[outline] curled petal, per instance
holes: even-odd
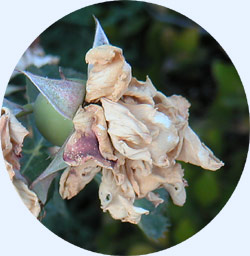
[[[153,192],[149,192],[146,197],[149,201],[153,203],[155,207],[159,207],[157,206],[165,201],[163,199],[159,197],[159,195]]]
[[[224,165],[224,163],[214,156],[213,152],[207,147],[206,147],[204,143],[202,143],[196,133],[188,126],[185,130],[183,144],[181,151],[177,159],[185,162],[200,166],[205,169],[212,170],[214,170],[213,171],[218,169]]]
[[[184,97],[176,95],[173,95],[169,97],[165,96],[165,95],[158,91],[154,98],[154,102],[155,102],[157,108],[162,112],[168,116],[173,120],[180,121],[184,120],[183,119],[187,121],[189,116],[189,111],[190,103]]]
[[[151,143],[152,139],[149,131],[147,127],[141,122],[124,106],[106,99],[101,100],[103,106],[106,119],[109,125],[108,132],[111,138],[113,145],[118,152],[128,158],[136,160],[143,160],[151,162],[151,158],[147,146]]]
[[[128,63],[126,63],[122,53],[122,49],[109,45],[102,45],[91,49],[86,55],[86,62],[91,65],[93,65],[89,71],[87,83],[86,88],[86,102],[97,102],[100,98],[104,97],[116,102],[118,101],[126,90],[130,82],[131,78],[131,68]]]
[[[136,118],[147,126],[149,130],[152,137],[152,141],[150,145],[148,145],[148,149],[151,155],[152,160],[154,165],[161,166],[170,166],[174,160],[168,157],[168,153],[172,151],[177,145],[179,141],[178,131],[174,123],[168,116],[161,112],[157,111],[152,105],[144,104],[133,105],[129,104],[122,104],[127,107],[130,111]]]
[[[131,80],[131,81],[128,88],[124,93],[122,98],[123,102],[130,104],[147,104],[154,105],[153,97],[155,96],[157,92],[149,77],[148,76],[145,82],[139,81],[135,78],[133,77]]]
[[[127,171],[128,177],[138,197],[141,198],[148,196],[148,194],[158,188],[163,186],[169,193],[174,203],[178,205],[184,205],[186,198],[185,188],[186,184],[183,180],[183,170],[179,164],[175,164],[174,166],[168,167],[163,167],[153,166],[152,170],[150,174],[146,176],[142,176],[139,169],[131,169],[131,163],[127,161]],[[149,198],[152,197],[150,194]]]
[[[88,161],[84,163],[84,164],[77,167],[68,167],[63,173],[60,179],[60,186],[59,190],[60,194],[63,199],[70,199],[79,193],[94,177],[101,169],[95,162],[96,161]]]
[[[41,209],[37,195],[31,190],[28,187],[24,182],[23,180],[17,179],[14,176],[13,180],[13,184],[17,191],[23,202],[26,206],[36,218],[39,214],[41,210]]]
[[[72,166],[77,166],[81,165],[86,161],[90,159],[94,159],[99,162],[100,166],[106,167],[106,168],[114,166],[116,158],[113,154],[113,149],[108,137],[106,123],[103,115],[103,111],[101,107],[97,105],[92,104],[84,108],[80,107],[76,114],[75,118],[73,120],[75,131],[69,140],[65,148],[63,157],[65,162]]]
[[[19,158],[20,158],[24,139],[28,134],[29,133],[16,118],[11,112],[8,108],[2,108],[2,111],[0,121],[1,144],[1,145],[6,166],[11,178],[16,174],[14,174],[14,170],[19,170],[20,168]]]
[[[129,222],[135,224],[139,223],[142,214],[148,214],[147,210],[133,206],[134,201],[135,197],[132,187],[128,179],[124,179],[123,184],[118,185],[112,171],[111,170],[103,169],[102,181],[99,188],[99,196],[101,203],[101,208],[105,211],[109,211],[111,215],[114,219],[119,219],[124,222]]]
[[[24,138],[30,133],[22,125],[11,112],[8,108],[2,108],[0,122],[1,144],[6,167],[13,184],[21,198],[24,203],[32,213],[34,216],[38,217],[41,209],[37,195],[32,191],[28,187],[25,180],[19,172],[20,168],[19,160],[21,156],[22,147]]]

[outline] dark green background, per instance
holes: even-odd
[[[179,94],[187,98],[191,102],[190,115],[190,125],[206,145],[211,148],[215,155],[225,162],[225,166],[216,172],[207,171],[195,166],[184,164],[185,176],[189,184],[186,204],[182,207],[174,206],[170,199],[166,212],[170,225],[163,238],[156,240],[150,239],[135,225],[114,220],[106,213],[101,212],[98,196],[98,186],[93,180],[79,195],[68,201],[62,201],[56,193],[46,207],[46,215],[42,222],[52,231],[66,240],[76,245],[92,251],[117,255],[140,254],[158,251],[176,245],[196,233],[210,222],[220,211],[231,195],[237,184],[244,166],[248,149],[249,139],[249,123],[248,108],[244,90],[238,75],[230,60],[218,43],[203,29],[187,18],[171,10],[159,6],[133,1],[123,2],[119,1],[94,5],[77,11],[65,17],[54,24],[41,34],[40,42],[47,53],[61,56],[60,66],[72,68],[82,73],[86,74],[87,67],[84,60],[86,52],[91,48],[94,36],[95,25],[92,15],[96,16],[102,25],[109,39],[110,43],[123,49],[124,55],[127,61],[132,67],[133,75],[143,81],[148,74],[156,87],[166,95]]]

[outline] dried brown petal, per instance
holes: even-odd
[[[145,82],[139,81],[135,78],[133,77],[131,80],[131,81],[128,88],[124,93],[122,99],[123,102],[130,104],[149,104],[154,105],[153,97],[155,96],[157,91],[149,78],[148,76]]]
[[[128,180],[129,179],[124,179],[122,184],[118,185],[112,171],[111,170],[103,169],[102,181],[99,188],[99,196],[101,203],[101,208],[105,211],[109,211],[111,215],[114,219],[119,219],[124,222],[129,222],[135,224],[139,223],[142,214],[148,214],[147,210],[137,207],[133,206],[134,201],[135,197],[132,187]]]
[[[188,112],[190,105],[190,103],[184,97],[176,95],[173,95],[169,97],[165,96],[165,95],[158,91],[155,96],[154,99],[156,106],[159,110],[160,111],[167,115],[171,120],[182,121],[183,121],[183,119],[187,121],[189,116],[189,112]]]
[[[151,157],[147,147],[151,143],[152,139],[150,133],[147,127],[134,116],[127,108],[122,105],[103,98],[101,101],[104,109],[104,113],[109,125],[108,132],[111,138],[114,148],[120,153],[128,158],[136,160],[143,160],[151,162]]]
[[[184,205],[186,198],[185,188],[185,184],[183,181],[183,170],[179,164],[175,164],[174,166],[168,167],[161,167],[153,166],[152,170],[150,174],[146,176],[142,176],[139,169],[135,169],[131,168],[131,161],[127,161],[127,171],[128,177],[133,187],[139,198],[142,198],[147,196],[149,192],[151,192],[156,189],[163,186],[169,193],[174,203],[178,205]]]
[[[68,167],[63,173],[60,179],[60,186],[59,190],[60,194],[63,199],[70,199],[79,193],[94,177],[101,169],[95,162],[90,160],[90,161],[85,162],[84,164],[77,167]]]
[[[153,192],[149,192],[146,196],[147,199],[154,204],[155,207],[159,207],[157,206],[165,201],[163,199],[159,197],[159,195]]]
[[[91,159],[96,160],[99,164],[99,165],[107,168],[112,166],[116,163],[114,162],[117,158],[113,155],[113,149],[108,137],[106,123],[104,117],[102,108],[99,105],[92,104],[84,108],[80,107],[76,114],[75,118],[73,120],[75,131],[69,140],[65,148],[63,157],[65,162],[72,166],[78,166]]]
[[[151,155],[152,160],[154,165],[161,166],[169,166],[173,163],[174,159],[169,159],[168,154],[170,152],[176,147],[179,141],[178,131],[175,126],[175,124],[168,116],[154,108],[152,105],[144,104],[133,105],[129,104],[122,104],[127,108],[128,108],[133,115],[140,121],[147,126],[150,132],[152,139],[151,145],[148,145],[148,149]]]
[[[86,102],[97,102],[100,98],[105,97],[113,101],[118,101],[123,94],[127,88],[131,79],[131,68],[128,63],[126,63],[122,53],[122,49],[109,45],[103,45],[90,49],[86,55],[86,63],[93,65],[89,71],[88,78],[86,86]]]
[[[13,180],[13,184],[17,191],[23,202],[26,206],[36,218],[39,214],[41,210],[41,209],[37,195],[31,190],[28,187],[22,180],[16,179],[14,176]]]
[[[213,152],[207,147],[206,147],[204,143],[202,143],[196,133],[189,127],[188,126],[185,130],[183,144],[182,149],[177,159],[186,162],[196,165],[200,166],[205,169],[212,170],[216,170],[220,168],[224,165],[224,163],[214,156]]]
[[[27,136],[29,132],[22,125],[10,111],[10,110],[6,108],[2,108],[2,114],[0,120],[1,145],[6,166],[6,167],[12,179],[14,175],[14,170],[19,170],[20,168],[19,157],[20,159],[23,143],[24,137]]]

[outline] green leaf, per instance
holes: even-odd
[[[21,163],[21,172],[28,180],[32,182],[36,177],[40,175],[43,170],[47,167],[50,161],[48,152],[47,151],[48,142],[44,139],[36,128],[34,123],[34,119],[33,114],[32,114],[28,116],[27,127],[30,132],[29,136],[25,138],[23,147],[22,154],[23,155],[20,161]]]
[[[236,70],[234,66],[232,64],[228,64],[221,61],[215,61],[212,66],[213,70],[212,69],[215,79],[220,87],[221,94],[231,95],[235,94],[235,91],[242,91],[242,85]]]
[[[197,232],[196,228],[193,223],[192,223],[190,219],[186,218],[182,219],[180,219],[180,220],[176,227],[173,231],[174,232],[173,235],[176,244],[181,242],[189,238]]]
[[[26,71],[21,71],[37,88],[46,98],[55,109],[63,116],[68,119],[73,119],[74,115],[78,108],[83,102],[85,94],[85,85],[79,81],[66,79],[59,80],[55,79],[51,79],[40,76],[38,76]]]
[[[46,168],[36,180],[34,180],[30,187],[31,187],[32,190],[36,192],[39,198],[44,205],[47,200],[48,192],[51,184],[53,180],[57,175],[57,172],[69,166],[63,161],[63,156],[64,148],[67,142],[68,141],[66,141],[47,168]]]
[[[218,86],[218,89],[217,100],[220,104],[220,107],[223,107],[224,109],[228,109],[228,111],[232,111],[228,108],[235,107],[243,111],[245,110],[247,106],[246,102],[241,99],[246,97],[241,81],[237,72],[235,68],[232,64],[228,64],[224,62],[220,61],[216,61],[213,63],[212,70],[213,74]]]
[[[215,173],[207,171],[205,172],[203,172],[194,185],[194,191],[193,189],[196,198],[200,204],[204,207],[208,207],[212,205],[213,203],[217,201],[218,198],[220,193],[219,189],[219,185],[217,180],[216,177],[216,173]]]
[[[199,44],[199,34],[198,29],[193,28],[191,29],[187,29],[185,30],[177,36],[174,44],[174,48],[177,52],[180,51],[187,53],[191,53],[195,51],[197,48]]]
[[[9,84],[7,87],[6,91],[5,92],[5,96],[8,96],[14,93],[25,90],[25,86],[21,86]]]
[[[159,189],[155,191],[157,192],[164,201],[165,202],[159,205],[159,206],[155,208],[153,204],[149,201],[145,199],[140,199],[135,201],[135,206],[141,207],[150,211],[151,212],[147,215],[143,215],[139,224],[138,225],[145,234],[150,238],[156,240],[164,236],[164,234],[167,230],[169,226],[169,221],[167,217],[166,218],[166,213],[168,198],[168,194],[166,190],[164,189]]]

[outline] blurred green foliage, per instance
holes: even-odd
[[[182,207],[174,206],[170,200],[163,214],[170,219],[171,227],[165,219],[162,223],[168,228],[164,237],[157,239],[150,239],[135,225],[113,220],[108,213],[102,213],[98,197],[98,185],[93,181],[75,197],[68,201],[62,200],[58,193],[57,182],[54,182],[54,191],[53,196],[45,208],[46,216],[41,222],[59,236],[68,241],[80,247],[100,253],[121,255],[144,254],[168,248],[181,242],[196,233],[210,222],[219,212],[229,199],[237,184],[244,166],[248,149],[249,139],[249,121],[248,108],[245,93],[238,74],[230,60],[218,43],[203,29],[187,18],[171,10],[155,5],[134,1],[117,1],[104,3],[90,6],[72,13],[58,21],[40,35],[40,43],[47,53],[60,56],[60,66],[73,69],[86,75],[87,66],[84,60],[86,52],[91,48],[94,36],[94,21],[92,15],[96,16],[102,25],[111,43],[123,49],[124,55],[127,61],[132,67],[133,75],[143,81],[148,74],[156,87],[166,95],[179,94],[187,98],[191,102],[190,117],[190,125],[198,134],[203,142],[210,147],[217,157],[225,162],[225,166],[216,172],[211,172],[192,165],[182,164],[189,184],[186,204]],[[21,104],[26,103],[13,93],[8,99]]]

